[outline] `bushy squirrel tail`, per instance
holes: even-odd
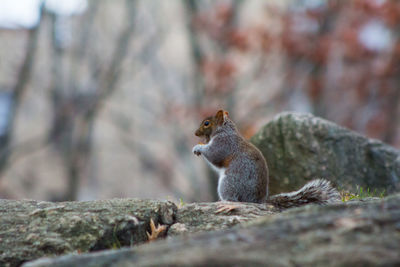
[[[309,182],[300,189],[296,191],[287,193],[283,193],[272,196],[266,202],[280,208],[287,208],[296,207],[311,203],[321,204],[325,204],[339,202],[341,198],[339,192],[333,187],[329,181],[322,179],[317,179]]]

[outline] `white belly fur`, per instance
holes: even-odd
[[[217,190],[220,200],[224,200],[222,197],[221,190],[222,182],[226,175],[225,173],[226,169],[227,168],[220,168],[216,166],[207,160],[207,158],[202,155],[202,156],[205,160],[211,167],[214,170],[218,173],[219,177]],[[209,146],[213,143],[214,137],[212,139],[204,146]]]
[[[219,177],[218,182],[218,184],[217,191],[220,198],[220,200],[225,200],[222,197],[221,190],[222,182],[226,175],[225,173],[226,169],[227,168],[220,168],[214,165],[210,162],[204,157],[203,157],[207,163],[211,166],[211,168],[217,172]]]

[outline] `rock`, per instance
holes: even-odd
[[[77,255],[68,255],[57,258],[46,258],[24,264],[24,267],[97,266],[206,266],[210,265],[217,266],[356,266],[400,266],[400,193],[383,199],[363,201],[356,201],[340,204],[325,206],[317,206],[311,205],[286,211],[272,216],[264,216],[241,227],[236,226],[230,229],[196,234],[189,237],[185,236],[180,236],[158,241],[132,248]]]
[[[170,202],[130,199],[115,199],[84,202],[64,202],[56,203],[27,200],[0,200],[0,266],[17,266],[26,261],[45,256],[53,256],[73,252],[86,252],[109,248],[116,248],[138,244],[147,240],[146,231],[150,231],[149,222],[151,217],[156,224],[172,225],[175,221],[176,206]]]
[[[270,194],[292,191],[301,187],[308,181],[317,178],[326,178],[341,189],[357,192],[359,186],[366,190],[368,189],[372,191],[390,193],[400,190],[400,152],[393,148],[379,141],[367,138],[347,129],[325,120],[308,114],[290,113],[281,113],[260,130],[251,140],[262,152],[267,160],[270,171]]]
[[[168,236],[171,236],[190,233],[190,234],[199,232],[221,230],[231,228],[232,226],[246,222],[262,216],[271,215],[277,213],[278,209],[274,208],[273,206],[262,204],[230,202],[223,202],[235,206],[234,210],[230,212],[223,212],[219,213],[218,210],[222,204],[218,202],[216,203],[197,203],[185,204],[183,207],[179,208],[176,217],[176,223],[171,226],[168,232]]]
[[[228,228],[255,218],[277,212],[275,208],[266,205],[245,203],[235,203],[236,209],[229,213],[217,213],[220,203],[200,203],[186,204],[178,210],[174,203],[164,201],[129,199],[115,199],[111,200],[80,202],[68,202],[56,203],[27,200],[0,200],[0,265],[17,266],[24,262],[45,256],[54,256],[73,252],[74,253],[90,252],[105,249],[136,245],[148,241],[146,232],[150,232],[150,218],[157,224],[171,226],[167,230],[169,236],[194,233],[204,231],[211,231]]]

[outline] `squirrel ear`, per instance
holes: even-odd
[[[224,117],[223,115],[224,118],[224,122],[226,120],[229,114],[227,111],[224,111]]]
[[[216,114],[215,117],[217,121],[217,124],[220,125],[225,122],[228,116],[228,112],[223,110],[219,110]]]

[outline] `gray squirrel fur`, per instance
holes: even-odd
[[[287,193],[283,193],[268,197],[268,183],[269,177],[267,163],[261,152],[257,148],[242,137],[234,123],[228,116],[227,111],[219,110],[215,116],[211,116],[204,119],[195,135],[206,138],[206,144],[199,144],[193,147],[193,153],[197,155],[201,155],[212,168],[219,174],[218,189],[219,198],[223,201],[244,202],[262,203],[266,202],[280,208],[286,208],[299,206],[310,203],[325,204],[340,201],[340,196],[337,190],[327,180],[321,179],[312,180],[297,191]]]

